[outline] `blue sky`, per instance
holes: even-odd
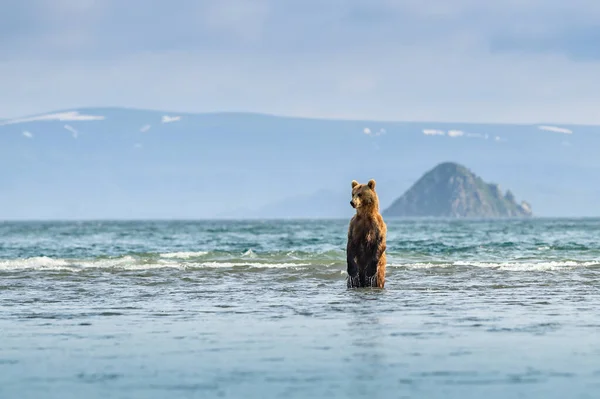
[[[12,117],[74,107],[111,105],[193,112],[224,111],[252,111],[308,117],[485,122],[507,122],[600,123],[600,22],[600,2],[592,0],[337,0],[31,0],[24,1],[0,0],[0,117]]]

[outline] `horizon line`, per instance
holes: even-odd
[[[50,223],[70,223],[101,222],[208,222],[233,221],[248,222],[279,221],[283,222],[296,221],[346,221],[350,218],[334,217],[304,217],[286,218],[276,217],[254,218],[238,218],[208,217],[206,218],[97,218],[65,219],[0,219],[0,224],[7,223],[33,223],[37,222]],[[415,221],[450,221],[461,222],[468,221],[472,222],[479,221],[524,221],[536,219],[537,220],[569,220],[600,219],[600,216],[534,216],[524,217],[461,217],[457,218],[447,217],[412,217],[390,216],[385,217],[386,220]]]
[[[250,115],[284,119],[293,119],[319,121],[375,123],[408,123],[421,124],[428,123],[437,124],[490,125],[525,126],[532,126],[555,125],[585,127],[591,127],[600,126],[595,124],[573,123],[562,123],[545,121],[539,122],[522,123],[506,122],[473,122],[454,120],[411,120],[381,119],[353,118],[317,116],[304,116],[289,114],[280,114],[265,112],[237,110],[203,111],[197,111],[193,112],[131,106],[106,105],[102,106],[81,106],[70,108],[56,109],[49,111],[10,117],[0,117],[0,121],[7,122],[14,120],[41,116],[46,115],[86,110],[118,110],[144,112],[151,112],[171,114],[175,114],[179,116],[233,115]]]

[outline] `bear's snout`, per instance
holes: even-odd
[[[350,203],[353,208],[355,208],[355,204],[353,200],[351,200]]]

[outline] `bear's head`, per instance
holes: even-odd
[[[355,180],[352,181],[352,199],[350,202],[351,206],[359,211],[359,212],[364,211],[378,210],[379,203],[377,194],[375,190],[376,181],[372,179],[366,184],[360,184]]]

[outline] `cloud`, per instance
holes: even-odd
[[[371,129],[369,128],[364,128],[363,133],[367,135],[371,135]]]
[[[537,124],[541,119],[550,124],[600,123],[596,105],[600,100],[598,26],[600,3],[592,0],[573,0],[567,8],[561,0],[490,1],[460,0],[374,0],[292,1],[264,0],[178,1],[175,8],[168,2],[149,2],[141,0],[81,0],[37,0],[32,2],[4,1],[0,7],[0,86],[4,95],[0,101],[3,115],[14,116],[100,104],[192,112],[199,111],[245,111],[309,117],[340,117],[364,120],[411,120],[445,122],[505,122]],[[444,69],[431,59],[444,59]],[[494,94],[481,101],[482,93]]]
[[[102,120],[106,118],[104,116],[90,115],[83,115],[76,111],[69,111],[71,112],[66,112],[50,114],[36,116],[24,118],[14,119],[6,121],[0,122],[0,126],[15,124],[25,123],[29,122],[48,121],[93,121]]]
[[[151,129],[151,125],[147,124],[148,125],[145,125],[140,128],[140,132],[144,133],[149,131]]]
[[[44,64],[43,70],[53,73],[39,73],[34,64],[0,63],[0,85],[7,94],[6,98],[31,98],[28,102],[0,101],[4,115],[15,115],[93,102],[128,107],[176,110],[180,112],[244,111],[296,116],[390,121],[481,122],[536,123],[541,119],[559,123],[600,123],[600,115],[596,111],[595,102],[600,100],[600,81],[597,77],[598,65],[575,65],[564,60],[548,59],[532,60],[527,57],[473,56],[458,59],[441,70],[430,63],[427,55],[414,48],[404,48],[412,57],[399,58],[391,51],[385,63],[354,62],[340,53],[333,59],[309,60],[301,55],[277,56],[270,60],[258,56],[237,61],[237,54],[221,54],[212,58],[180,53],[134,55],[114,62],[77,63],[64,60]],[[374,88],[366,101],[333,90],[326,90],[339,75],[340,69],[348,76],[359,76],[366,70],[381,77],[382,85]],[[496,94],[486,102],[479,101],[481,90]],[[297,71],[293,80],[289,80],[289,63],[294,64]],[[497,75],[497,79],[479,81],[481,75]],[[448,50],[436,48],[441,57]],[[436,102],[431,101],[431,92],[435,92]],[[63,71],[58,75],[52,74],[57,70]],[[118,96],[113,87],[119,87]],[[29,81],[29,88],[22,84]]]
[[[29,139],[32,139],[33,138],[33,134],[31,132],[27,131],[23,131],[22,134],[25,137]]]
[[[342,51],[382,44],[425,46],[432,43],[457,44],[456,50],[461,50],[466,46],[480,46],[488,52],[516,53],[533,52],[555,53],[572,57],[600,57],[595,40],[599,32],[600,4],[594,0],[571,0],[571,7],[564,7],[564,0],[533,0],[515,1],[489,0],[484,3],[474,0],[429,0],[425,2],[410,0],[359,0],[329,1],[307,0],[302,2],[273,0],[215,0],[211,1],[179,0],[175,8],[168,2],[149,2],[142,0],[78,0],[39,0],[32,2],[5,1],[0,8],[0,37],[12,38],[0,42],[0,52],[10,57],[34,54],[38,51],[59,56],[80,54],[92,58],[107,54],[126,54],[163,51],[176,48],[191,52],[200,49],[255,50],[276,52],[304,52],[314,49],[319,52],[335,49]]]
[[[74,139],[77,139],[79,134],[77,130],[71,126],[67,124],[68,125],[64,125],[64,128],[70,132],[71,132]]]
[[[176,122],[181,120],[181,117],[179,116],[173,116],[173,117],[165,115],[165,116],[162,117],[162,121],[161,121],[163,124]]]
[[[211,31],[233,36],[238,39],[244,41],[256,41],[260,39],[264,33],[264,28],[272,8],[273,1],[261,0],[218,0],[220,1],[206,2],[201,7],[201,14],[205,27]]]
[[[464,136],[465,133],[463,131],[457,130],[449,130],[448,132],[448,136],[451,137],[459,137]]]
[[[572,130],[564,128],[562,128],[554,126],[545,126],[541,125],[543,126],[538,126],[538,129],[548,131],[565,134],[572,134],[573,132]]]
[[[431,129],[423,129],[423,131],[422,131],[424,135],[428,135],[432,136],[439,135],[445,135],[445,132],[441,130]]]
[[[140,143],[135,143],[134,146],[135,149],[140,149],[144,146]]]

